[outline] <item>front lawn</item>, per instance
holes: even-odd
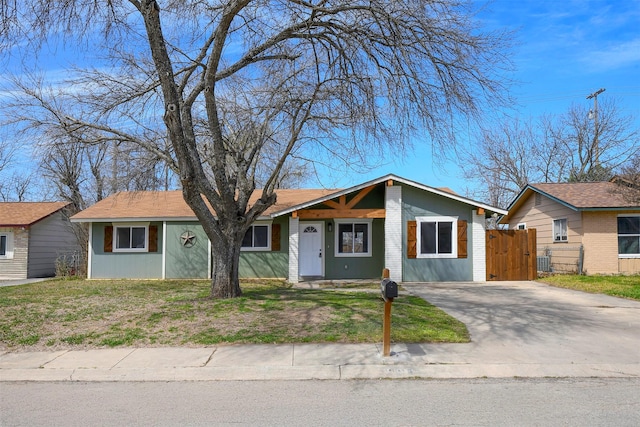
[[[544,283],[554,286],[571,289],[594,293],[600,293],[613,296],[626,298],[640,300],[640,276],[636,275],[632,276],[602,276],[596,275],[592,276],[570,275],[555,275],[539,279],[538,281]]]
[[[294,289],[279,280],[242,283],[243,297],[227,300],[208,300],[210,281],[116,281],[54,280],[27,285],[0,288],[0,348],[15,350],[29,350],[131,346],[201,346],[232,343],[280,343],[313,342],[373,343],[382,341],[383,303],[378,292],[364,285],[363,289],[325,290]],[[392,305],[392,342],[469,342],[469,335],[465,325],[418,297],[401,295]]]

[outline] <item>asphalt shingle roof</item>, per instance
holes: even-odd
[[[137,192],[123,192],[117,193],[95,204],[72,217],[74,221],[104,220],[117,219],[150,219],[173,218],[196,219],[195,214],[185,202],[181,191],[141,191]],[[263,213],[263,217],[299,204],[326,196],[337,191],[325,189],[283,189],[276,190],[277,202]],[[261,196],[261,191],[255,191],[250,200],[251,205]]]
[[[618,185],[612,182],[588,182],[584,183],[550,183],[530,184],[530,186],[557,199],[565,202],[579,209],[598,208],[608,208],[637,207],[637,204],[630,202],[623,197],[619,189]]]
[[[0,202],[0,226],[29,226],[58,211],[68,205],[68,202]]]

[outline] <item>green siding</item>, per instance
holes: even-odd
[[[239,276],[242,278],[286,278],[288,273],[288,254],[282,252],[243,252],[240,257]]]
[[[335,235],[337,227],[333,223],[333,229],[330,233],[325,223],[325,246],[326,250],[325,267],[325,279],[363,279],[380,278],[384,265],[384,219],[374,219],[372,223],[371,249],[372,253],[372,257],[335,257]]]
[[[286,278],[288,274],[288,217],[283,217],[274,219],[273,224],[280,224],[280,251],[243,251],[240,256],[239,275],[240,278]]]
[[[92,278],[144,278],[149,279],[162,277],[162,223],[152,221],[151,225],[158,225],[158,252],[154,253],[149,253],[145,252],[139,253],[129,253],[118,252],[104,253],[104,232],[105,226],[112,225],[112,223],[92,223]]]
[[[192,221],[185,221],[183,222],[168,222],[166,234],[167,238],[166,247],[167,252],[166,263],[166,278],[205,278],[209,277],[208,270],[209,266],[208,257],[209,250],[208,245],[208,239],[202,227],[199,223]],[[191,247],[185,247],[182,243],[181,235],[188,231],[196,235],[195,244]]]
[[[404,185],[402,191],[403,233],[403,282],[414,282],[467,281],[473,280],[473,264],[471,222],[472,207],[464,203],[446,198],[409,186]],[[407,221],[414,220],[418,216],[456,216],[461,220],[466,220],[469,226],[468,233],[468,257],[463,259],[441,258],[424,258],[408,259],[406,255],[407,251]]]

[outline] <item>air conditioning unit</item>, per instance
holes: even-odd
[[[537,271],[546,272],[551,272],[551,266],[550,257],[548,256],[537,256]]]

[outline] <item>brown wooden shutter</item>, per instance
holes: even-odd
[[[104,231],[104,249],[103,247],[104,252],[112,252],[113,250],[113,226],[105,226]]]
[[[271,231],[272,235],[271,244],[271,250],[274,251],[280,251],[281,249],[281,225],[279,224],[272,224]]]
[[[410,259],[417,258],[417,221],[407,221],[407,257]]]
[[[468,241],[467,236],[467,221],[463,220],[458,220],[457,224],[458,232],[458,239],[457,244],[458,254],[458,258],[467,258],[468,254],[467,245]]]
[[[158,226],[156,225],[151,225],[149,226],[148,247],[148,251],[151,252],[157,252],[158,250]]]

